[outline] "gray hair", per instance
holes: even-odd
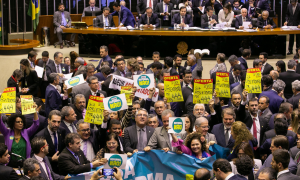
[[[143,111],[147,113],[147,117],[148,115],[148,111],[147,110],[143,108],[139,108],[136,112],[135,116],[137,116],[139,111]]]
[[[202,123],[207,122],[209,121],[204,117],[200,117],[198,118],[197,118],[195,122],[195,126],[199,127]]]
[[[54,110],[50,111],[50,112],[48,116],[48,117],[51,121],[53,115],[56,115],[61,117],[61,112],[58,110]]]
[[[260,172],[260,174],[268,174],[269,180],[277,179],[277,174],[276,170],[275,170],[271,167],[267,167],[263,168]],[[290,0],[292,1],[294,0]]]
[[[53,80],[57,80],[56,79],[59,75],[56,73],[51,73],[48,78],[49,83],[53,83],[55,81]]]
[[[22,77],[22,71],[20,69],[16,69],[13,73],[13,75],[15,78],[19,78]]]
[[[86,71],[88,71],[90,69],[95,69],[95,67],[92,63],[88,63],[85,67],[86,67]]]
[[[110,11],[110,8],[109,7],[105,7],[104,9],[103,7],[103,12],[107,10]],[[103,47],[102,45],[100,48],[100,50],[102,46]],[[107,48],[106,45],[105,47]],[[106,51],[108,51],[107,49]]]
[[[169,114],[171,114],[172,118],[173,117],[175,116],[173,111],[169,109],[166,109],[162,112],[161,117],[166,116]]]
[[[238,60],[237,56],[235,55],[231,55],[228,59],[229,63],[233,63],[234,61]]]
[[[60,52],[55,52],[54,55],[54,59],[58,57],[59,54],[63,54]]]
[[[76,129],[79,130],[79,126],[82,124],[90,124],[86,122],[84,122],[84,119],[80,119],[77,123],[76,125]]]
[[[158,121],[158,119],[157,115],[153,114],[149,114],[148,117],[148,119],[156,118],[157,123]]]
[[[30,158],[26,159],[23,163],[23,170],[25,175],[28,175],[29,170],[31,172],[33,172],[35,169],[35,164],[39,165],[39,163],[36,159]]]
[[[189,57],[194,61],[196,62],[196,58],[194,54],[191,54],[187,56]]]
[[[101,48],[99,49],[105,49],[106,52],[108,52],[108,47],[104,45],[99,47]],[[110,11],[109,7],[108,10]],[[103,11],[105,10],[104,8]]]
[[[269,17],[269,12],[266,10],[262,12],[262,14],[264,13],[268,13],[267,14]]]
[[[293,108],[293,105],[291,103],[285,102],[281,104],[279,108],[278,113],[286,113],[290,111],[290,108]]]
[[[77,94],[75,97],[75,105],[77,101],[77,99],[82,98],[84,98],[86,100],[84,95],[82,94]]]
[[[293,69],[296,65],[297,67],[297,64],[295,60],[289,60],[288,63],[287,67],[288,65],[288,69]]]
[[[194,111],[195,111],[195,107],[198,105],[202,106],[205,110],[205,105],[203,104],[195,104],[193,110]]]
[[[81,57],[77,57],[76,60],[80,65],[84,65],[84,59]]]
[[[225,63],[220,63],[222,64],[218,64],[217,71],[218,72],[227,72],[227,69],[225,65],[223,64]]]
[[[90,85],[93,80],[97,80],[99,79],[95,76],[91,76],[87,78],[88,85],[89,83]]]
[[[64,106],[61,111],[61,115],[62,119],[65,119],[65,117],[70,115],[70,112],[73,108],[70,106]]]
[[[253,64],[253,68],[258,65],[260,64],[258,63],[262,63],[262,60],[261,60],[257,58],[258,59],[254,59]]]
[[[107,75],[109,75],[111,72],[111,68],[107,65],[103,65],[100,69],[101,73]]]
[[[298,80],[296,80],[292,82],[292,88],[296,90],[296,91],[300,91],[300,81]]]
[[[278,93],[285,89],[286,84],[285,83],[285,82],[279,79],[277,80],[273,83],[273,84],[272,88]]]

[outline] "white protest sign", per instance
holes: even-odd
[[[42,78],[44,70],[45,69],[36,65],[35,68],[35,70],[37,74],[38,78]]]
[[[81,84],[85,82],[83,76],[83,74],[81,74],[79,75],[74,77],[68,80],[67,80],[64,82],[67,87],[67,89],[68,89]]]
[[[168,133],[181,133],[185,132],[185,117],[180,118],[178,117],[170,117],[169,120],[169,124],[171,128],[171,129],[168,130]]]
[[[141,97],[139,98],[147,99],[149,95],[149,89],[137,89],[136,93],[135,94],[136,97]],[[152,101],[155,102],[158,100],[158,93],[159,91],[157,87],[155,90],[155,92],[152,98]]]
[[[108,112],[112,112],[128,109],[128,107],[125,94],[118,94],[120,95],[113,96],[106,98],[103,99],[104,109],[110,111]]]
[[[120,90],[121,92],[121,86],[124,86],[133,85],[133,80],[120,76],[116,75],[112,75],[112,79],[109,86],[110,89]]]
[[[105,165],[104,163],[104,169],[108,169],[111,168],[116,167],[120,169],[125,169],[127,160],[127,154],[117,154],[105,153],[104,156],[108,161]]]
[[[154,87],[154,75],[152,74],[144,74],[140,75],[135,75],[133,76],[134,82],[134,86],[138,87],[135,95],[144,99],[148,98],[149,93],[149,89],[153,87]]]

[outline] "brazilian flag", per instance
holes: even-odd
[[[35,31],[39,23],[40,6],[40,4],[39,0],[30,0],[29,8],[27,14],[27,15],[32,17],[33,26],[33,30]]]

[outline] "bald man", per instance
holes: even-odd
[[[100,11],[101,9],[95,6],[96,4],[96,0],[89,0],[89,5],[91,6],[86,7],[83,12],[82,15],[83,18],[85,15],[85,11]]]
[[[246,8],[242,8],[241,11],[241,16],[237,16],[236,18],[235,25],[236,29],[245,29],[252,28],[252,25],[249,25],[249,27],[245,27],[243,26],[243,22],[251,22],[251,18],[247,16],[247,10]]]
[[[194,175],[194,180],[210,180],[210,173],[207,169],[203,168],[201,168],[197,170]]]

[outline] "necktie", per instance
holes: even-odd
[[[265,26],[267,26],[267,21],[265,21]]]
[[[256,119],[257,118],[253,118],[253,135],[257,140],[257,135],[256,122],[255,123]],[[258,147],[254,147],[254,150],[258,149],[256,148]]]
[[[74,153],[74,156],[77,160],[80,165],[80,161],[78,155]]]
[[[140,129],[139,131],[139,135],[138,146],[137,147],[139,151],[143,151],[144,148],[143,135],[142,131],[144,131],[144,129]]]
[[[108,27],[109,26],[108,23],[107,17],[105,17],[105,26]]]
[[[65,20],[64,12],[62,12],[61,16],[62,14],[62,25],[65,26],[67,25],[66,18]]]
[[[45,80],[46,70],[45,68],[46,64],[47,63],[44,63],[43,68],[44,68],[43,73],[42,79]]]
[[[188,87],[188,84],[184,85],[187,87]]]
[[[34,68],[34,65],[32,61],[31,63],[31,67]]]
[[[297,164],[297,166],[300,161],[300,150],[296,155],[294,160]]]
[[[246,18],[244,16],[243,21],[244,22],[246,22]]]
[[[45,160],[44,158],[43,161],[45,165],[49,179],[49,180],[53,180],[51,174],[51,172],[48,165]]]
[[[259,115],[260,116],[262,116],[263,112],[261,111]]]
[[[210,16],[209,18],[209,22],[212,20]]]
[[[152,7],[152,3],[151,0],[149,0],[149,7],[153,8]]]
[[[83,150],[85,157],[87,154],[87,140],[84,140]]]
[[[93,7],[92,10],[93,12]]]
[[[72,122],[70,126],[72,127],[73,133],[77,133],[77,131],[73,123]]]
[[[165,4],[165,8],[164,12],[167,12],[167,4]],[[167,16],[164,16],[164,20],[168,19],[167,18]]]
[[[125,71],[121,72],[124,78],[125,76],[125,72],[123,72]]]
[[[54,136],[54,140],[55,152],[57,152],[58,142],[57,141],[56,132],[54,132],[53,135]]]
[[[184,16],[182,16],[182,22],[180,23],[184,23]]]
[[[176,69],[176,71],[179,75],[179,71],[177,66]]]
[[[150,25],[150,20],[149,19],[151,18],[147,17],[147,25]]]
[[[228,144],[229,136],[229,132],[230,128],[227,128],[226,130],[225,137],[226,147]]]
[[[60,65],[55,66],[57,67],[56,71],[57,69],[57,73],[60,73],[59,66]]]

